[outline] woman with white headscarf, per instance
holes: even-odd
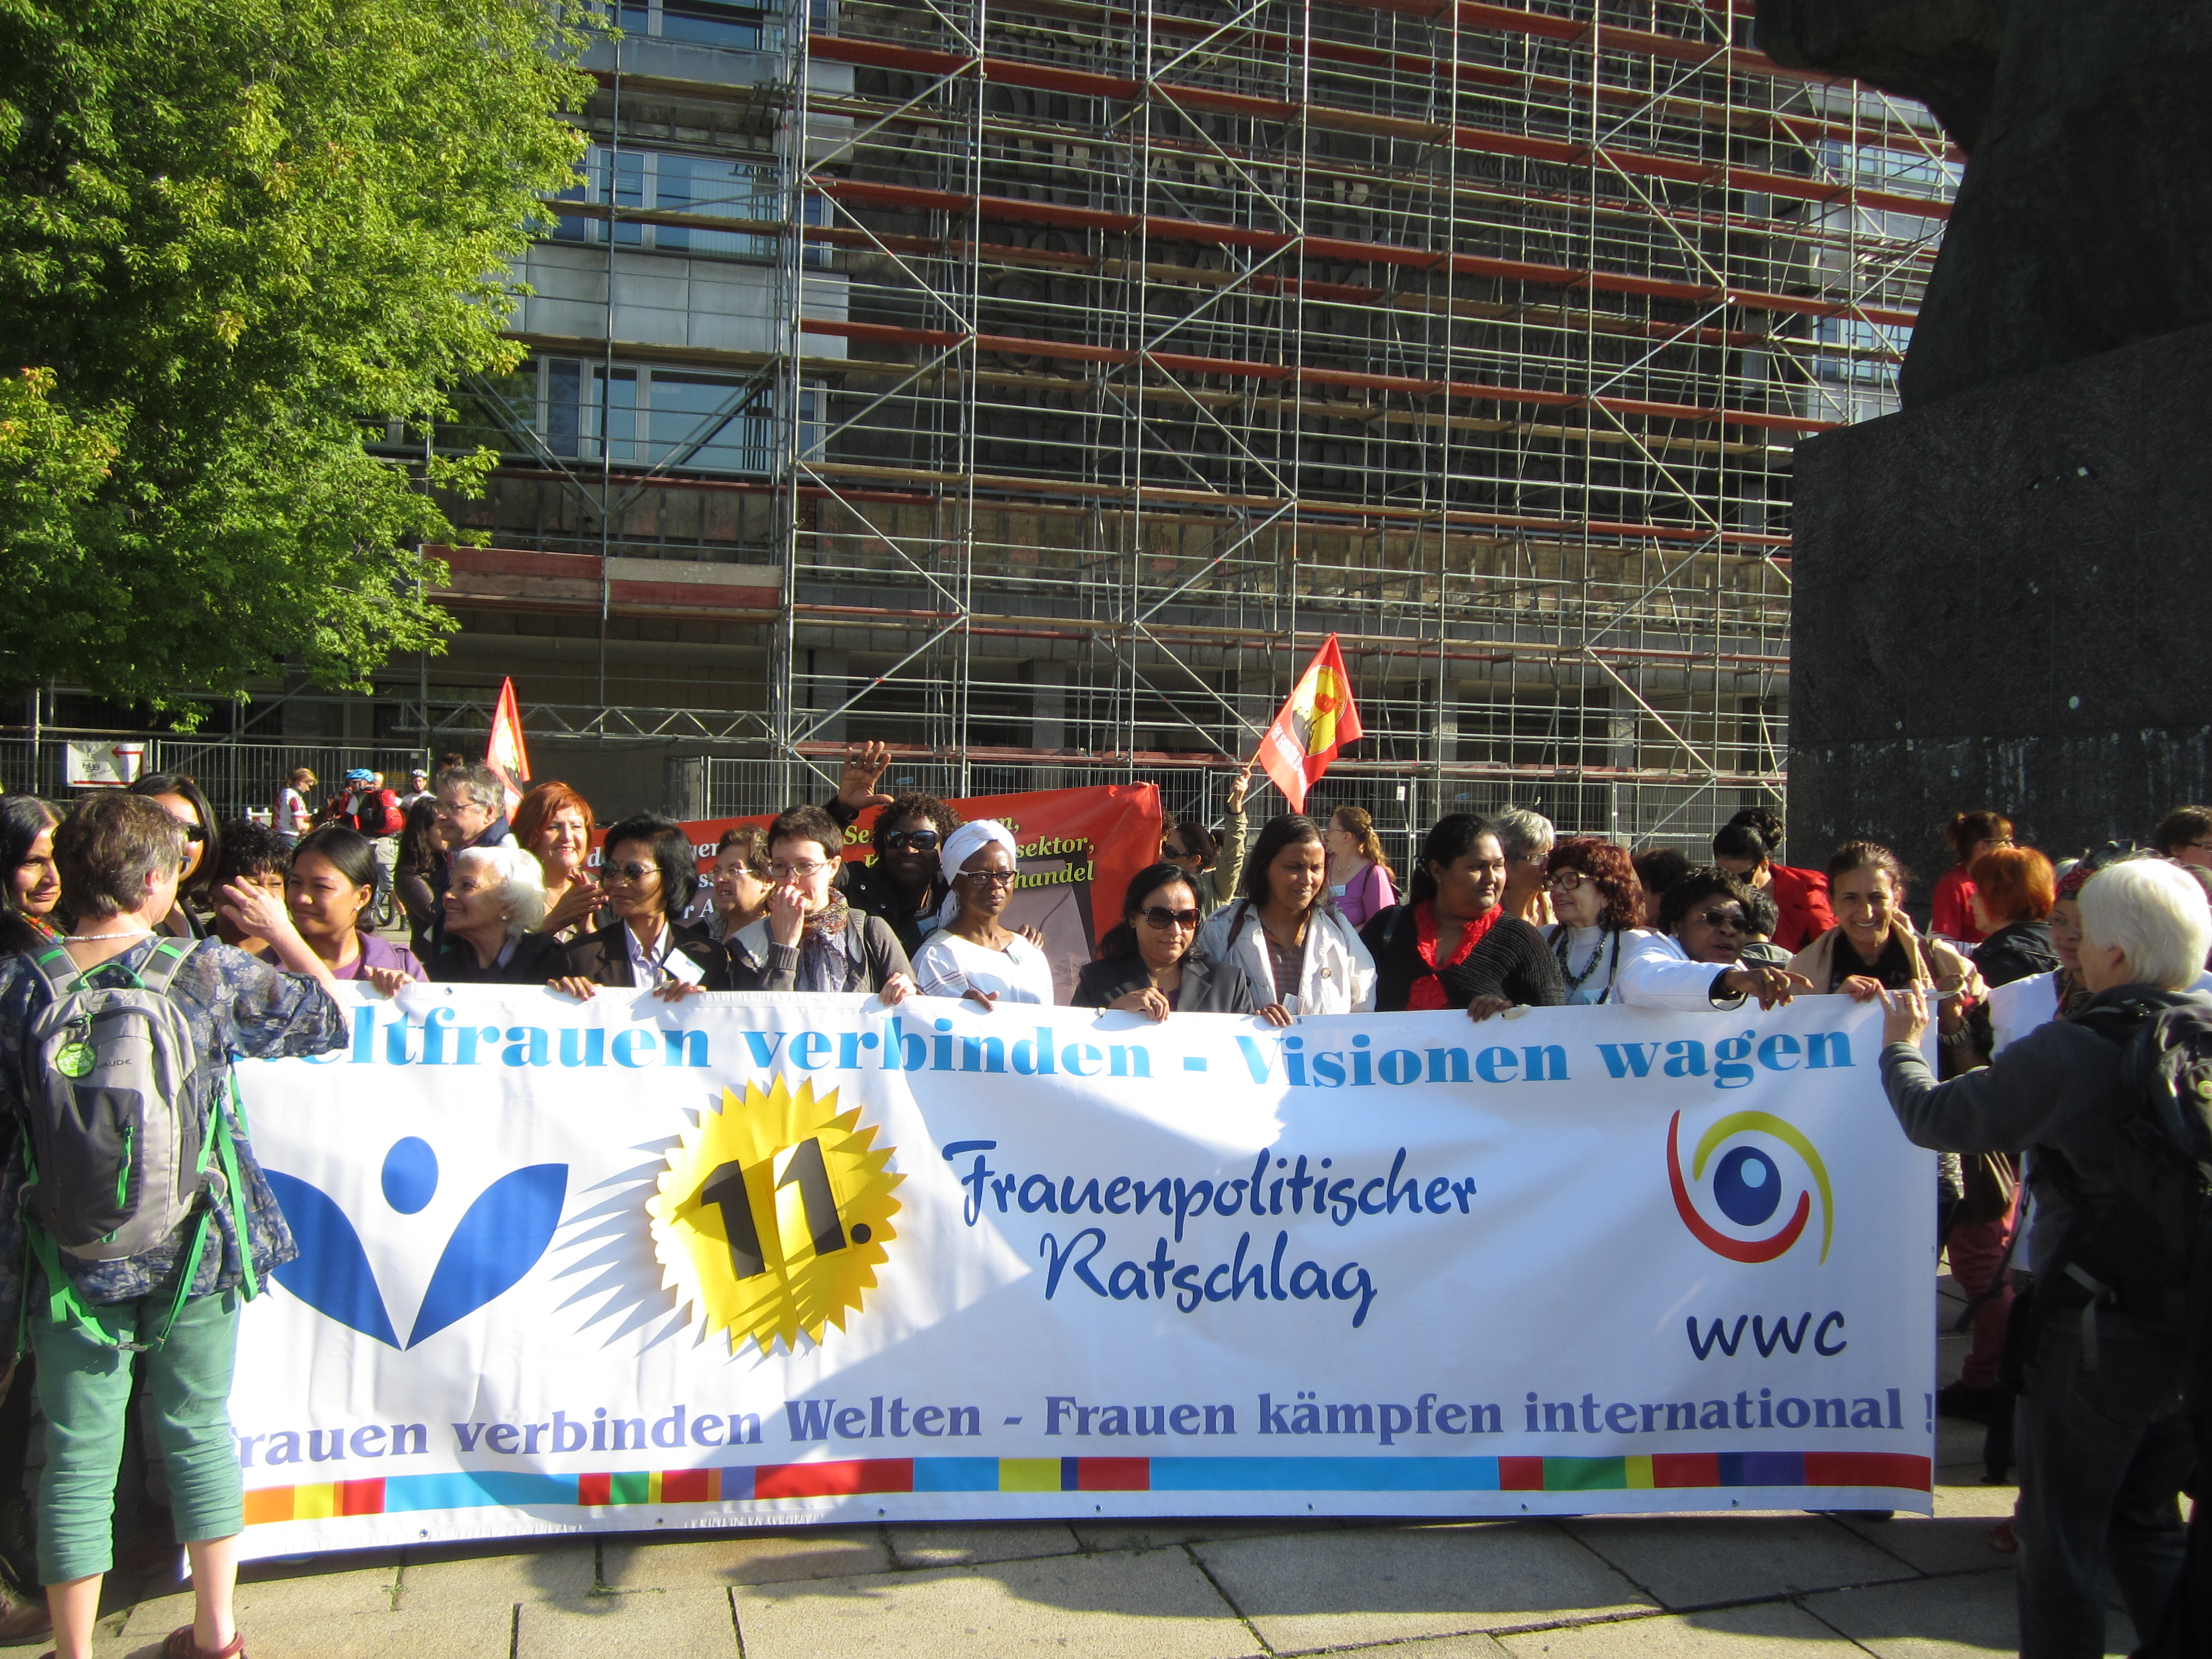
[[[941,870],[951,888],[940,912],[940,925],[913,957],[914,977],[922,996],[963,997],[987,1010],[1000,1001],[1050,1005],[1055,1000],[1053,978],[1045,954],[1027,939],[1000,926],[1000,917],[1012,896],[1018,865],[1017,844],[1011,832],[998,820],[979,820],[959,826],[945,840],[940,854]]]

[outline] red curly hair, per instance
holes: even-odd
[[[1641,890],[1637,872],[1628,851],[1601,837],[1583,836],[1566,838],[1555,843],[1546,863],[1547,879],[1564,870],[1579,871],[1595,885],[1606,901],[1600,919],[1600,927],[1620,931],[1638,926],[1641,911]]]

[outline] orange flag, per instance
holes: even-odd
[[[499,776],[506,796],[506,811],[510,817],[522,798],[522,786],[531,776],[518,702],[511,678],[504,679],[490,728],[486,753],[486,765]]]
[[[1307,790],[1321,778],[1343,746],[1358,738],[1363,732],[1335,634],[1332,634],[1318,650],[1261,740],[1257,761],[1288,800],[1292,811],[1304,811]]]

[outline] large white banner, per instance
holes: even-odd
[[[349,1048],[322,1060],[242,1066],[253,1140],[303,1249],[246,1316],[232,1413],[248,1486],[248,1555],[538,1532],[845,1520],[1283,1513],[1474,1516],[1610,1510],[1929,1507],[1933,1437],[1934,1168],[1900,1137],[1878,1085],[1878,1012],[1820,997],[1763,1016],[1563,1008],[1474,1025],[1457,1012],[1305,1019],[1281,1032],[1255,1021],[915,1002],[892,1012],[858,998],[700,996],[686,1002],[426,985],[355,1005]]]

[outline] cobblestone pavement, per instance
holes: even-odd
[[[255,1659],[471,1659],[872,1658],[1226,1659],[1270,1654],[1371,1655],[1376,1659],[1698,1659],[1708,1655],[1873,1654],[1883,1659],[1936,1659],[2015,1650],[2011,1559],[1990,1549],[1989,1533],[2011,1510],[2013,1489],[1982,1486],[1978,1426],[1943,1424],[1936,1516],[1888,1520],[1784,1513],[1464,1522],[1226,1521],[872,1526],[703,1534],[416,1549],[251,1568],[240,1592],[240,1618]],[[169,1628],[189,1619],[189,1595],[172,1581],[113,1581],[97,1653],[150,1656]],[[2124,1655],[2133,1634],[2115,1611],[2107,1651]],[[1956,1376],[1961,1340],[1945,1335],[1943,1374]]]

